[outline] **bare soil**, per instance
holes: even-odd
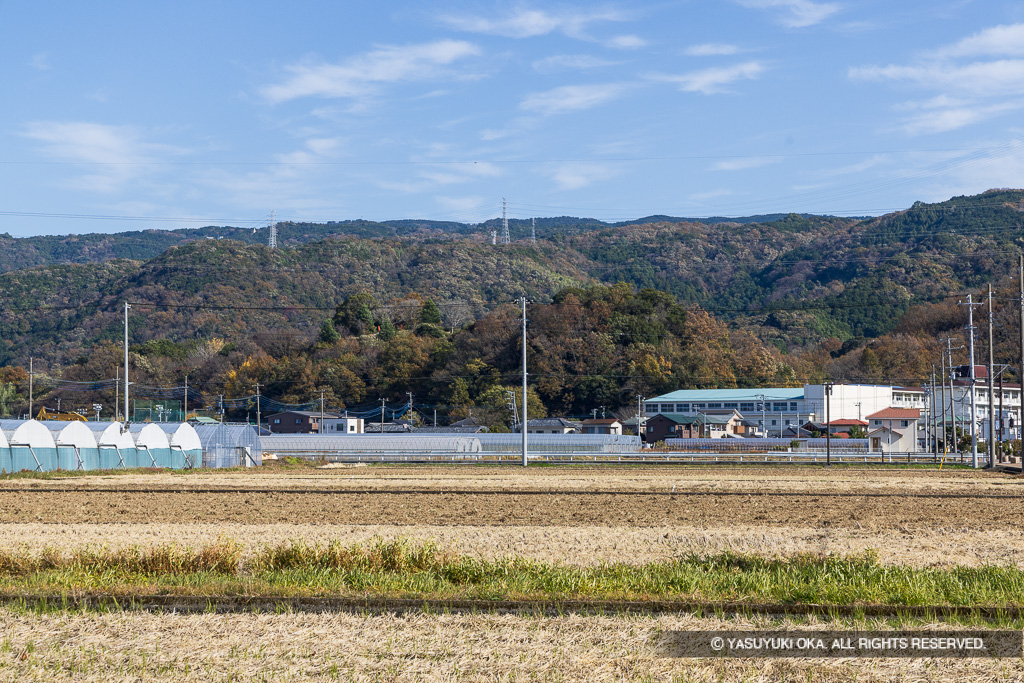
[[[250,489],[244,492],[180,491],[148,492],[139,488],[125,493],[77,487],[66,491],[0,490],[0,523],[206,523],[218,521],[235,523],[372,524],[452,526],[554,526],[663,527],[667,526],[780,525],[813,528],[889,529],[967,527],[974,529],[1006,529],[1020,526],[1024,497],[921,497],[894,490],[888,493],[848,491],[842,496],[779,491],[763,485],[759,491],[736,496],[721,492],[631,493],[586,493],[575,491],[553,491],[530,494],[510,492],[319,492]]]

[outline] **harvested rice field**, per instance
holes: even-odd
[[[542,574],[625,565],[644,570],[707,558],[745,572],[753,557],[777,561],[771,572],[791,561],[828,563],[827,558],[862,558],[882,576],[907,571],[931,581],[965,571],[998,569],[993,576],[1024,577],[1024,480],[1018,474],[943,468],[755,466],[583,466],[522,468],[487,466],[266,467],[254,472],[136,473],[0,478],[0,566],[15,567],[26,558],[52,558],[64,553],[166,552],[168,548],[201,549],[222,543],[233,549],[234,573],[209,585],[245,587],[249,570],[275,548],[333,547],[337,552],[393,541],[415,547],[427,546],[469,565],[520,561]],[[8,602],[1,610],[0,680],[210,680],[773,680],[1024,680],[1024,660],[890,659],[857,660],[803,659],[704,660],[667,657],[655,645],[663,631],[769,628],[850,628],[810,617],[798,623],[745,613],[698,617],[689,613],[607,614],[499,612],[465,613],[323,611],[218,614],[54,609]],[[202,594],[202,572],[164,582],[158,577],[119,579],[73,566],[58,577],[9,568],[5,584],[25,593],[42,586],[63,586],[72,595],[126,585]],[[322,586],[348,585],[346,594],[431,595],[414,579],[398,588],[379,577],[356,584],[336,575]],[[1024,607],[1024,592],[1003,585],[996,606],[983,597],[950,596],[947,605]],[[258,580],[294,591],[323,577],[292,573]],[[725,587],[715,596],[740,600],[750,596]],[[618,595],[613,588],[595,588],[593,595]],[[701,596],[683,591],[678,597],[700,602]]]

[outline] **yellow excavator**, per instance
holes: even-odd
[[[37,414],[36,419],[42,421],[46,420],[57,421],[87,421],[86,417],[76,412],[49,412],[44,405]]]

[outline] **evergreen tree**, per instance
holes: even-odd
[[[397,331],[390,319],[385,317],[379,323],[380,330],[378,334],[379,339],[386,342],[395,338],[397,334]]]
[[[319,342],[328,345],[333,345],[339,340],[340,336],[335,327],[331,319],[323,321],[318,339]]]
[[[431,299],[427,299],[420,312],[420,322],[435,325],[441,324],[441,314],[439,309],[435,302]]]

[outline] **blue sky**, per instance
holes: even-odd
[[[704,0],[593,4],[474,2],[404,3],[317,2],[35,3],[0,1],[0,62],[4,96],[0,114],[0,232],[24,235],[265,223],[271,208],[281,220],[424,218],[476,222],[499,216],[503,195],[511,217],[573,215],[620,221],[648,215],[732,216],[791,211],[855,215],[876,214],[995,187],[1024,187],[1024,4],[1018,0]]]

